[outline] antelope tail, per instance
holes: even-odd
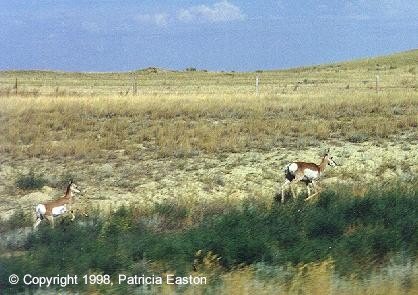
[[[296,177],[291,173],[289,168],[291,164],[288,164],[284,170],[285,176],[285,178],[289,180],[290,181],[291,181]]]
[[[35,209],[36,214],[37,218],[42,220],[43,218],[44,220],[44,214],[46,213],[46,209],[44,205],[42,204],[38,204]]]

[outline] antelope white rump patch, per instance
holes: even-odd
[[[293,172],[297,171],[298,167],[299,166],[295,163],[291,163],[288,167],[288,168],[291,173],[295,173]]]
[[[39,204],[36,206],[36,210],[35,210],[37,214],[37,216],[44,215],[46,212],[46,208],[43,204]]]
[[[313,170],[309,169],[305,169],[304,172],[304,176],[310,180],[318,178],[319,174],[318,175],[318,171]]]
[[[64,214],[67,210],[65,205],[61,206],[60,206],[52,208],[52,215],[54,216],[58,216]]]

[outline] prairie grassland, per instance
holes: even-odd
[[[196,95],[192,97],[174,95],[158,97],[143,96],[139,97],[62,97],[54,98],[41,96],[36,98],[4,97],[0,103],[2,121],[1,130],[1,152],[17,158],[35,157],[58,158],[73,156],[77,158],[90,158],[101,157],[109,150],[123,150],[127,155],[135,154],[140,146],[158,156],[180,156],[197,155],[201,153],[242,152],[252,150],[269,150],[279,147],[302,148],[308,146],[316,146],[325,141],[330,140],[356,142],[388,140],[396,141],[408,138],[415,139],[418,122],[418,102],[415,91],[390,91],[375,97],[364,94],[314,94],[310,96],[298,95],[281,97],[263,96],[258,97],[227,95],[218,96]]]
[[[213,73],[201,71],[179,72],[151,69],[129,73],[67,73],[32,71],[22,72],[0,72],[0,217],[19,216],[20,212],[31,212],[33,205],[60,195],[68,179],[73,178],[86,190],[86,197],[80,200],[81,207],[111,214],[122,205],[132,205],[145,212],[157,206],[161,212],[173,215],[163,223],[167,230],[177,231],[197,225],[209,215],[221,213],[230,206],[239,207],[252,200],[271,207],[278,186],[283,179],[282,169],[289,161],[300,160],[316,162],[323,151],[329,148],[341,166],[327,172],[322,182],[326,188],[345,184],[356,198],[367,194],[371,183],[382,185],[393,182],[415,183],[418,170],[418,86],[416,78],[418,50],[392,56],[353,62],[280,71],[262,71],[255,73]],[[289,282],[258,281],[259,270],[251,267],[228,272],[222,277],[224,290],[254,290],[261,293],[262,287],[292,293],[320,294],[322,286],[327,293],[360,294],[368,293],[383,294],[387,290],[393,290],[392,295],[405,293],[405,286],[397,284],[378,272],[369,282],[335,280],[331,261],[309,265]],[[172,212],[171,205],[187,208],[192,214],[186,218],[181,210]],[[406,284],[410,290],[416,290],[417,282],[407,277]],[[255,93],[255,75],[260,77],[259,95]],[[375,90],[375,75],[379,75],[379,92]],[[137,93],[133,95],[132,84],[136,79],[138,87]],[[30,222],[26,213],[20,219],[27,226]],[[13,222],[9,222],[10,227],[19,227]],[[415,264],[410,272],[416,273]]]
[[[0,72],[0,93],[5,95],[13,93],[16,79],[18,83],[18,93],[35,96],[43,94],[54,96],[86,95],[90,96],[103,95],[121,95],[132,94],[133,81],[137,80],[137,90],[139,95],[184,94],[209,94],[213,95],[226,94],[246,94],[255,92],[255,75],[260,76],[260,93],[277,95],[296,92],[310,94],[323,91],[327,92],[329,89],[340,90],[348,88],[357,92],[364,92],[368,93],[375,88],[375,76],[379,75],[379,86],[383,88],[416,88],[417,60],[418,50],[414,50],[384,57],[366,59],[357,61],[307,67],[281,71],[231,72],[181,71],[162,70],[154,68],[122,73],[73,73],[42,71],[14,71]]]
[[[375,176],[412,177],[417,172],[418,107],[416,73],[418,62],[418,50],[392,56],[353,62],[280,71],[249,73],[176,72],[151,69],[129,73],[70,73],[33,71],[0,73],[0,123],[0,149],[2,165],[0,173],[5,181],[0,186],[0,196],[11,200],[10,209],[24,202],[19,196],[23,193],[15,189],[16,178],[33,170],[47,177],[49,185],[61,190],[58,179],[74,175],[100,199],[123,195],[132,201],[138,193],[148,196],[151,203],[156,194],[161,197],[193,194],[209,197],[218,191],[222,197],[249,193],[242,182],[244,176],[257,195],[274,195],[274,185],[281,177],[282,164],[299,158],[315,162],[326,148],[331,148],[343,166],[330,175],[340,180],[373,180]],[[124,86],[131,88],[133,75],[138,81],[138,95],[126,94]],[[260,93],[256,96],[254,86],[254,75],[260,75]],[[377,73],[380,77],[379,94],[374,91],[374,78]],[[170,189],[173,183],[184,188],[181,194]],[[17,96],[11,90],[16,78],[18,82]]]
[[[418,50],[401,54],[362,61],[281,71],[246,73],[177,72],[152,69],[128,73],[5,72],[0,72],[0,85],[2,96],[0,102],[0,148],[3,153],[16,157],[37,157],[58,158],[69,156],[80,158],[102,157],[108,150],[121,150],[131,155],[143,147],[158,156],[187,156],[201,153],[242,152],[256,149],[269,150],[276,147],[291,147],[301,148],[318,145],[321,141],[332,140],[355,142],[416,138],[417,116],[418,110],[416,70],[418,63]],[[255,96],[254,75],[260,75],[260,94]],[[132,82],[135,77],[139,84],[137,95],[132,95]],[[379,95],[375,91],[375,74],[379,75]],[[18,82],[17,96],[12,93],[16,78]]]

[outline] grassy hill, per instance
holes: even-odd
[[[327,64],[305,67],[297,68],[293,69],[289,69],[289,71],[296,71],[302,69],[309,71],[310,70],[320,68],[324,69],[329,68],[334,69],[332,68],[341,67],[344,69],[372,70],[394,69],[400,67],[415,67],[418,63],[418,49],[412,49],[414,50],[405,51],[383,56],[364,58],[353,60]]]
[[[386,56],[382,56],[373,58],[363,59],[356,61],[352,61],[344,63],[346,66],[354,68],[357,67],[357,68],[362,67],[369,66],[376,66],[379,68],[387,68],[408,67],[412,67],[417,66],[418,62],[418,49],[397,53]]]
[[[408,87],[417,88],[416,69],[418,62],[418,50],[410,51],[387,56],[333,64],[299,68],[280,71],[238,72],[175,71],[150,68],[132,72],[110,73],[79,73],[44,71],[10,71],[0,72],[0,91],[3,95],[14,92],[15,82],[18,81],[18,92],[23,95],[38,95],[42,94],[55,95],[121,95],[132,94],[135,80],[137,84],[137,94],[173,94],[244,94],[255,93],[255,76],[260,75],[260,94],[276,95],[289,93],[296,88],[303,93],[312,89],[333,90],[343,88],[348,86],[360,89],[374,87],[375,77],[378,73],[380,77],[380,87],[385,88]]]

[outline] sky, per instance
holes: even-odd
[[[77,0],[0,0],[0,70],[33,69],[94,72],[99,71],[126,71],[152,67],[180,70],[191,67],[213,71],[250,71],[276,69],[335,62],[364,57],[378,56],[400,51],[418,48],[418,0],[352,0],[346,1],[296,0],[291,1],[279,0],[240,1],[236,0],[191,0],[169,1],[134,0],[105,0],[99,1]]]

